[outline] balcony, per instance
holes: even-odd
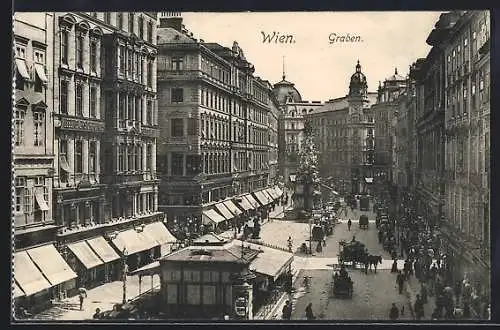
[[[63,175],[55,176],[53,181],[53,185],[55,189],[64,189],[73,188],[78,190],[83,189],[88,189],[97,188],[101,183],[100,174],[79,174]]]

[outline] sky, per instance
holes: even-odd
[[[243,13],[182,13],[183,23],[196,39],[202,39],[206,42],[215,42],[230,48],[235,40],[243,50],[246,59],[254,65],[256,75],[274,84],[282,79],[284,56],[286,80],[293,82],[301,94],[303,100],[316,101],[323,101],[347,95],[350,76],[354,73],[358,59],[367,78],[369,91],[376,91],[379,82],[392,75],[397,67],[399,74],[406,75],[411,64],[417,59],[426,56],[431,48],[425,41],[442,12],[309,12]],[[292,35],[294,42],[282,44],[273,41],[264,43],[262,33],[269,34]],[[359,42],[330,42],[332,33],[338,36],[359,36]]]

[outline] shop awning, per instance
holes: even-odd
[[[223,202],[215,204],[215,208],[228,220],[230,220],[235,217],[233,215],[230,211],[224,204]]]
[[[19,287],[16,283],[17,282],[13,282],[13,298],[17,298],[20,297],[25,296],[25,293]]]
[[[45,211],[49,210],[49,207],[47,201],[45,201],[44,197],[44,193],[43,188],[39,187],[38,186],[35,190],[35,198],[40,210]]]
[[[264,246],[254,244],[250,244],[250,248],[263,251],[250,263],[249,269],[253,271],[273,278],[273,281],[286,271],[287,267],[291,265],[293,261],[293,254],[291,253],[279,250]]]
[[[215,211],[216,210],[210,209],[208,210],[204,210],[202,214],[203,225],[204,224],[206,225],[212,222],[216,224],[217,224],[221,222],[226,221],[226,219]]]
[[[365,178],[365,181],[368,183],[372,183],[373,182],[373,178]]]
[[[132,255],[133,254],[151,249],[158,245],[155,241],[146,234],[137,232],[134,228],[120,232],[111,242],[119,251],[123,251],[125,249],[128,255]]]
[[[71,169],[69,165],[65,156],[60,156],[59,160],[60,168],[66,172],[69,173],[71,173]]]
[[[108,263],[120,259],[120,257],[108,242],[101,236],[100,236],[87,240],[87,243],[98,256],[106,263]]]
[[[14,267],[13,271],[14,277],[19,286],[26,295],[29,296],[31,295],[52,287],[52,286],[49,282],[43,275],[33,262],[25,250],[21,252],[14,253]]]
[[[81,241],[73,244],[69,244],[68,247],[86,268],[90,269],[103,264],[103,262],[93,250],[90,247],[85,241]]]
[[[270,203],[270,202],[266,195],[261,191],[258,191],[254,193],[254,194],[257,199],[262,205],[266,205]]]
[[[25,79],[29,80],[30,78],[27,68],[25,60],[21,59],[16,59],[15,61],[17,69],[20,75]]]
[[[251,194],[246,194],[248,195],[244,195],[243,198],[246,198],[253,207],[253,208],[257,208],[260,207],[260,204],[253,198]]]
[[[241,201],[239,203],[244,210],[252,210],[253,208],[253,207],[247,199],[242,196],[241,199]]]
[[[277,186],[274,188],[276,193],[277,193],[278,197],[281,197],[283,195],[283,191],[278,187]]]
[[[129,275],[133,276],[135,275],[144,276],[148,276],[155,275],[160,273],[160,263],[159,261],[155,261],[142,267],[136,270],[129,273]]]
[[[230,200],[228,200],[224,202],[224,204],[234,215],[238,215],[242,213],[242,211]]]
[[[266,189],[261,192],[272,202],[275,199],[271,194],[269,191],[269,189]]]
[[[45,74],[45,69],[43,65],[38,63],[36,63],[35,66],[35,70],[37,75],[43,83],[47,83],[48,81],[48,80]]]
[[[28,254],[52,285],[54,286],[73,279],[77,277],[77,275],[70,267],[56,249],[53,244],[50,244],[28,250],[27,251]]]
[[[274,189],[275,188],[268,188],[266,191],[274,200],[279,198],[279,195],[278,197]]]
[[[163,223],[158,221],[159,222],[154,222],[149,224],[144,227],[143,233],[144,233],[150,237],[158,243],[158,245],[161,245],[169,243],[175,243],[177,240],[174,235],[171,234],[167,228]]]

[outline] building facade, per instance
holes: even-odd
[[[280,111],[280,107],[276,97],[272,90],[272,86],[268,81],[268,104],[269,108],[268,117],[268,154],[269,176],[269,182],[273,185],[277,185],[280,181],[280,177],[278,157],[279,149],[279,129]]]
[[[183,26],[181,17],[161,18],[158,33],[159,58],[158,77],[161,136],[158,151],[158,169],[161,174],[160,209],[167,213],[167,218],[190,231],[199,231],[203,217],[202,213],[216,203],[250,192],[267,188],[270,183],[269,150],[269,123],[276,124],[268,119],[270,110],[268,83],[255,76],[253,65],[247,61],[242,50],[236,42],[229,48],[195,39]],[[218,219],[232,220],[219,213]],[[255,201],[252,208],[262,206]],[[212,219],[216,224],[220,221]]]
[[[373,183],[374,173],[373,169],[375,128],[372,106],[376,102],[377,93],[369,93],[365,75],[362,73],[361,66],[358,61],[354,72],[350,79],[349,92],[346,96],[330,100],[323,105],[306,116],[315,129],[315,136],[317,145],[320,152],[320,176],[328,179],[330,184],[335,190],[344,193],[353,193],[370,192]]]
[[[121,244],[123,236],[132,237],[131,231],[139,235],[139,229],[150,223],[163,220],[163,215],[157,211],[157,186],[155,166],[155,155],[157,130],[155,61],[156,47],[156,14],[147,12],[125,13],[106,12],[102,13],[91,12],[87,13],[56,13],[54,28],[55,37],[54,50],[54,88],[57,92],[53,102],[55,134],[54,139],[55,160],[54,169],[54,200],[58,228],[57,239],[58,250],[78,274],[74,288],[95,286],[101,283],[117,279],[123,271],[121,259],[125,258],[131,270],[160,255],[159,247],[150,238],[147,245],[135,248],[132,241]]]
[[[379,180],[383,181],[385,179],[390,182],[396,182],[397,180],[394,173],[392,172],[395,155],[396,146],[394,125],[397,120],[398,112],[401,104],[405,99],[402,95],[406,92],[407,78],[398,74],[397,67],[393,75],[384,80],[383,84],[379,85],[377,99],[377,103],[371,107],[374,114],[375,128],[375,145],[374,166],[376,170],[375,177]]]
[[[490,143],[490,17],[488,11],[468,11],[457,13],[458,19],[443,42],[446,75],[442,85],[445,90],[445,175],[445,208],[443,209],[442,230],[446,239],[448,254],[453,260],[453,274],[458,281],[465,278],[472,284],[478,295],[489,294],[490,253]]]
[[[48,265],[47,260],[41,255],[40,251],[56,252],[54,245],[57,229],[52,197],[52,191],[54,159],[53,132],[52,116],[54,110],[52,102],[54,95],[52,76],[52,63],[54,40],[54,13],[38,13],[16,13],[13,18],[14,32],[13,39],[14,63],[13,74],[15,83],[12,122],[12,195],[12,221],[14,250],[12,255],[14,260],[13,298],[15,299],[16,307],[42,305],[51,298],[57,297],[64,282],[73,280],[76,274],[69,272],[59,280],[47,279],[38,268],[45,269]],[[60,258],[52,261],[56,266],[60,266]],[[63,260],[62,268],[67,267]]]
[[[304,137],[303,132],[305,115],[310,113],[315,109],[324,105],[319,101],[303,101],[301,95],[293,83],[286,80],[285,72],[283,73],[282,80],[274,85],[274,95],[279,105],[280,113],[278,140],[279,147],[278,156],[278,160],[280,172],[280,179],[286,187],[291,188],[294,181],[299,162],[299,154],[301,150]]]

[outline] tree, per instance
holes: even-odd
[[[293,197],[297,205],[301,207],[303,211],[311,212],[314,207],[318,205],[321,197],[320,186],[320,180],[318,166],[318,152],[314,140],[314,130],[310,121],[306,119],[303,130],[304,136],[299,154],[299,163],[296,175],[296,188]]]

